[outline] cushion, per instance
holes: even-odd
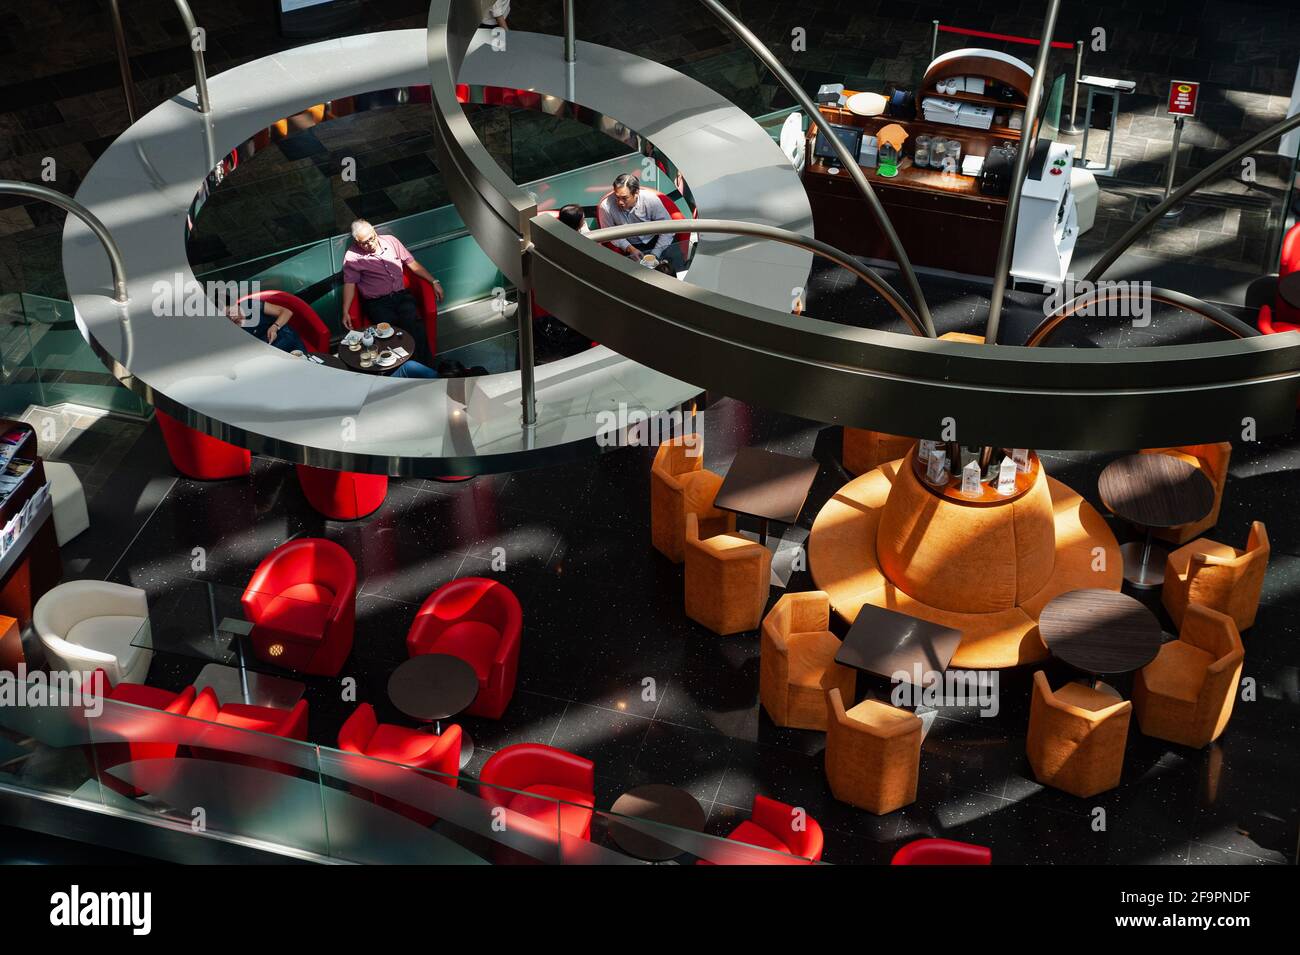
[[[920,722],[919,718],[912,712],[872,699],[865,699],[846,712],[848,719],[876,730],[883,730],[899,722]]]
[[[335,595],[328,587],[314,583],[300,583],[285,589],[268,603],[259,617],[259,623],[290,634],[312,640],[322,640],[329,619],[331,606]]]
[[[1067,684],[1054,691],[1053,696],[1058,702],[1081,709],[1096,712],[1112,706],[1121,701],[1116,697],[1092,688],[1082,683],[1075,681]]]
[[[1173,641],[1163,645],[1155,660],[1142,670],[1143,681],[1150,692],[1158,695],[1191,703],[1196,702],[1208,669],[1215,659],[1211,654],[1183,641]]]
[[[438,738],[432,734],[389,724],[380,724],[366,746],[365,755],[399,763],[415,762],[420,761]]]
[[[728,837],[728,839],[788,854],[791,850],[787,845],[767,830],[747,819],[739,825]]]
[[[235,703],[223,704],[215,720],[218,723],[248,730],[266,733],[274,733],[286,715],[283,711],[265,707]]]
[[[583,836],[588,830],[594,805],[593,795],[561,786],[545,784],[526,787],[508,803],[508,809],[554,828],[558,809],[560,830],[570,835]],[[550,800],[562,800],[560,804]]]
[[[1169,553],[1167,559],[1167,571],[1171,571],[1180,580],[1186,580],[1193,555],[1198,553],[1224,560],[1234,560],[1245,555],[1246,551],[1236,549],[1228,545],[1205,538],[1200,538]]]
[[[491,671],[496,650],[500,640],[500,633],[493,627],[484,623],[472,621],[462,621],[448,626],[432,643],[426,652],[447,654],[462,659],[473,667],[480,683],[485,683]]]
[[[114,655],[120,664],[128,660],[136,651],[131,642],[141,630],[145,619],[133,616],[108,615],[89,618],[76,624],[65,634],[65,639],[71,644]]]
[[[835,654],[840,650],[841,642],[828,630],[792,634],[788,639],[787,650],[788,682],[794,685],[820,689],[825,672],[834,662]]]

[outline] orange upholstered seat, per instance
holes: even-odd
[[[842,447],[842,462],[845,469],[855,475],[861,475],[884,463],[902,458],[916,443],[916,438],[845,426],[843,430]]]
[[[1168,554],[1162,596],[1163,602],[1175,623],[1181,625],[1188,604],[1195,603],[1215,609],[1232,617],[1239,631],[1250,628],[1255,621],[1270,553],[1269,540],[1263,522],[1253,522],[1244,551],[1204,538],[1198,539]]]
[[[662,443],[656,451],[651,471],[651,530],[653,546],[671,560],[680,564],[684,559],[685,516],[689,513],[697,516],[702,536],[707,537],[735,530],[736,515],[712,507],[723,477],[703,468],[703,434],[693,433]]]
[[[1039,782],[1083,798],[1114,788],[1120,781],[1132,708],[1130,702],[1073,681],[1053,692],[1042,670],[1035,673],[1026,748],[1028,759]]]
[[[888,462],[844,485],[817,514],[808,543],[809,566],[816,586],[828,594],[833,612],[850,624],[864,603],[890,609],[962,631],[963,639],[950,665],[968,670],[1007,667],[1044,660],[1048,655],[1037,630],[1037,617],[1051,599],[1070,590],[1088,588],[1120,589],[1123,565],[1116,540],[1101,515],[1070,488],[1040,472],[1025,494],[993,506],[977,507],[933,494],[913,475],[910,454],[900,461]]]
[[[832,688],[826,692],[827,732],[824,760],[826,777],[835,798],[878,815],[886,814],[913,802],[916,798],[922,737],[922,721],[914,713],[874,700],[864,700],[846,712],[840,689]]]
[[[1203,531],[1217,525],[1231,456],[1231,443],[1218,443],[1175,447],[1143,449],[1141,453],[1171,455],[1187,462],[1203,472],[1214,487],[1214,502],[1211,511],[1200,521],[1167,528],[1155,528],[1151,530],[1155,537],[1177,544],[1182,544],[1191,540]]]
[[[1138,673],[1134,683],[1133,702],[1141,730],[1146,735],[1195,748],[1202,748],[1220,736],[1231,717],[1244,660],[1244,651],[1238,630],[1231,617],[1202,605],[1189,604],[1184,614],[1178,640],[1165,644],[1155,659]]]
[[[719,634],[724,635],[755,629],[759,626],[770,590],[771,553],[766,547],[735,534],[724,533],[702,539],[697,516],[688,512],[686,520],[685,561],[685,611],[687,616]]]
[[[823,591],[802,593],[787,593],[778,600],[762,623],[760,659],[760,700],[769,717],[779,726],[825,731],[826,726],[825,690],[837,687],[844,697],[853,698],[856,682],[856,671],[833,662],[842,644],[830,630],[830,600]]]

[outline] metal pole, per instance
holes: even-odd
[[[521,287],[518,292],[519,298],[517,310],[519,363],[521,380],[521,393],[522,423],[526,426],[536,425],[535,370],[531,293],[529,289]]]
[[[1059,128],[1061,132],[1070,135],[1078,135],[1085,130],[1077,125],[1078,98],[1084,50],[1084,41],[1080,40],[1076,44],[1076,58],[1071,105],[1068,121]]]
[[[44,186],[18,181],[0,180],[0,194],[10,194],[24,196],[48,202],[77,217],[87,225],[102,244],[109,258],[113,276],[114,300],[123,305],[128,302],[126,273],[120,248],[102,222],[84,206],[68,196]]]
[[[563,0],[564,38],[564,58],[567,63],[572,63],[576,61],[575,0]]]
[[[1167,208],[1178,203],[1224,169],[1237,164],[1241,158],[1262,145],[1280,137],[1292,129],[1300,126],[1300,111],[1274,125],[1232,150],[1192,177],[1182,186],[1148,212],[1125,232],[1096,262],[1085,278],[1086,282],[1095,283],[1136,239],[1160,219]]]
[[[673,220],[637,223],[594,230],[586,235],[593,241],[604,242],[641,235],[679,232],[686,223],[692,233],[720,233],[753,236],[784,243],[814,252],[855,274],[881,295],[908,325],[915,335],[926,337],[926,331],[919,317],[887,282],[882,276],[847,253],[822,241],[777,227],[736,220],[692,219],[684,221]]]
[[[184,23],[192,54],[199,111],[206,114],[211,111],[204,57],[204,43],[195,44],[196,33],[200,32],[188,3],[184,0],[175,0],[176,6]]]
[[[128,50],[120,13],[118,0],[109,0],[110,11],[113,27],[116,52],[120,71],[129,123],[133,124],[137,117],[136,101]]]
[[[1179,114],[1175,119],[1174,129],[1163,197],[1160,202],[1167,201],[1172,192],[1181,137],[1183,129],[1185,117]],[[1183,210],[1181,206],[1169,205],[1162,214],[1162,218],[1173,218],[1181,215]]]
[[[927,336],[938,338],[930,311],[909,258],[887,214],[858,163],[829,125],[814,102],[765,45],[739,20],[717,0],[701,0],[765,65],[808,115],[810,120],[823,134],[834,150],[841,164],[865,198],[881,231],[888,241],[898,267],[903,276]]]
[[[1035,141],[1036,129],[1047,63],[1051,50],[1051,41],[1061,0],[1049,0],[1024,116],[1020,142],[1008,195],[1005,220],[1000,239],[989,312],[985,333],[985,344],[996,345],[1002,308],[1010,271],[1021,195]]]
[[[939,32],[940,21],[936,19],[932,21],[932,33],[931,56],[930,63],[932,64],[937,55],[937,44]]]

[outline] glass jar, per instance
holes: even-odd
[[[924,133],[915,137],[915,148],[913,160],[914,165],[918,168],[927,168],[930,163],[932,138]]]
[[[952,161],[955,168],[960,168],[962,152],[962,147],[960,142],[956,140],[948,140],[946,144],[946,158]]]

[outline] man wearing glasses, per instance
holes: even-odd
[[[356,295],[360,294],[365,312],[372,324],[386,322],[411,334],[416,344],[415,357],[425,365],[432,365],[433,357],[429,352],[425,329],[416,301],[404,285],[403,270],[407,267],[417,276],[431,282],[436,300],[441,301],[444,295],[442,286],[411,254],[400,240],[390,235],[380,236],[368,221],[359,219],[352,223],[351,232],[354,242],[345,253],[343,264],[343,321],[348,330],[352,328],[349,312]]]
[[[614,179],[612,192],[603,199],[597,209],[598,224],[603,227],[672,219],[662,201],[653,192],[641,189],[638,176],[625,172]],[[674,247],[674,233],[663,233],[638,236],[613,241],[612,245],[638,262],[647,254],[661,260]]]

